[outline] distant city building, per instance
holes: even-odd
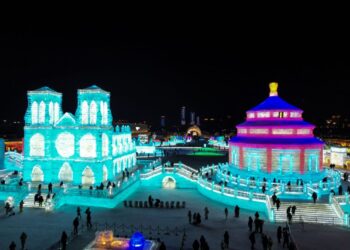
[[[4,140],[0,138],[0,169],[4,169],[4,160],[5,148],[5,144]]]
[[[196,121],[196,125],[199,126],[200,126],[200,118],[201,117],[197,116]]]
[[[186,107],[184,106],[182,107],[181,108],[181,125],[186,125]]]
[[[161,116],[160,124],[162,128],[165,127],[166,122],[165,121],[166,117],[165,116]]]
[[[19,153],[22,153],[23,149],[23,140],[17,140],[15,141],[5,141],[5,152],[11,151],[15,151]]]
[[[190,123],[191,125],[195,125],[195,112],[191,112],[190,115]]]

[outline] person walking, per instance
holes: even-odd
[[[60,241],[61,245],[61,250],[66,250],[67,241],[68,237],[65,231],[63,231],[61,237]]]
[[[24,232],[23,231],[20,237],[21,245],[21,249],[24,250],[27,237],[26,233]]]
[[[292,207],[292,215],[294,216],[297,208],[294,204]]]
[[[276,205],[277,211],[280,207],[280,203],[281,203],[279,198],[277,198],[276,201]]]
[[[239,213],[240,209],[238,205],[236,205],[235,208],[235,217],[238,218],[239,217]]]
[[[9,246],[9,250],[16,250],[16,245],[14,241],[13,240]]]
[[[253,220],[251,216],[249,216],[248,223],[248,227],[250,232],[252,232]]]
[[[191,210],[189,210],[187,215],[188,217],[189,224],[191,224],[192,220],[192,215]]]
[[[292,214],[289,212],[287,215],[288,223],[291,224],[292,220]]]
[[[277,204],[276,203],[277,198],[276,193],[275,191],[274,194],[272,196],[273,205]]]
[[[194,241],[192,245],[193,250],[199,250],[200,246],[200,245],[197,239],[195,240]]]
[[[269,236],[268,239],[268,250],[272,250],[273,242],[272,238]]]
[[[229,246],[229,236],[228,231],[225,231],[224,236],[224,244],[225,248],[227,248],[228,250]]]
[[[283,231],[283,243],[282,247],[284,248],[285,244],[288,248],[289,246],[289,234],[287,228],[284,228]]]
[[[290,212],[292,207],[293,206],[289,206],[286,211],[287,216]]]
[[[159,250],[166,250],[166,247],[164,242],[162,241],[159,247]]]
[[[278,243],[280,244],[281,243],[282,233],[282,228],[280,225],[277,230],[277,235]]]
[[[52,193],[52,185],[51,181],[48,185],[48,192],[49,194]]]
[[[18,212],[22,213],[23,211],[24,202],[22,199],[19,204],[19,209],[20,211]]]
[[[228,209],[226,207],[224,213],[225,211],[225,218],[227,221],[228,213]]]
[[[315,192],[313,192],[312,196],[314,204],[316,203],[317,197],[317,193]]]
[[[205,214],[205,220],[208,220],[208,217],[209,211],[207,207],[206,206],[204,210]]]
[[[80,221],[81,219],[81,210],[79,206],[77,208],[77,216],[79,219]]]
[[[255,241],[255,233],[253,232],[249,235],[249,239],[251,243],[251,249],[254,249]]]
[[[74,232],[73,230],[74,235],[77,235],[78,233],[79,220],[77,216],[73,221]]]
[[[86,216],[87,224],[87,228],[90,229],[92,228],[91,216],[91,212],[87,213],[87,218]]]

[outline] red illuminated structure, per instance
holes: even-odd
[[[270,84],[270,96],[262,103],[247,112],[247,117],[245,122],[237,126],[237,136],[231,139],[229,143],[229,162],[237,168],[252,171],[271,173],[288,174],[313,173],[322,171],[322,152],[324,143],[320,140],[314,137],[313,130],[315,126],[304,121],[302,117],[302,110],[288,103],[279,97],[277,92],[278,84],[274,82]]]

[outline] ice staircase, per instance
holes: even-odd
[[[33,193],[29,193],[25,199],[24,198],[24,202],[23,206],[25,207],[36,208],[45,209],[45,200],[47,193],[41,193],[42,197],[43,195],[44,201],[42,205],[42,207],[40,207],[38,202],[37,201],[34,206],[34,199],[36,193],[34,191]]]
[[[287,222],[287,208],[294,205],[297,207],[296,211],[292,218],[292,223],[295,222],[316,223],[323,224],[339,225],[343,225],[343,220],[336,212],[330,204],[324,203],[318,203],[314,204],[313,202],[292,202],[282,201],[278,211],[274,205],[275,211],[275,222]]]

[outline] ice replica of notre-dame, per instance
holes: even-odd
[[[24,139],[24,158],[23,175],[24,181],[33,182],[55,183],[60,182],[70,182],[76,185],[99,185],[102,181],[112,180],[115,175],[127,168],[133,167],[136,163],[136,152],[131,136],[130,126],[113,127],[110,106],[110,93],[94,85],[88,88],[78,90],[78,103],[75,115],[62,112],[62,94],[47,87],[43,87],[33,91],[28,91],[28,106],[25,116]]]

